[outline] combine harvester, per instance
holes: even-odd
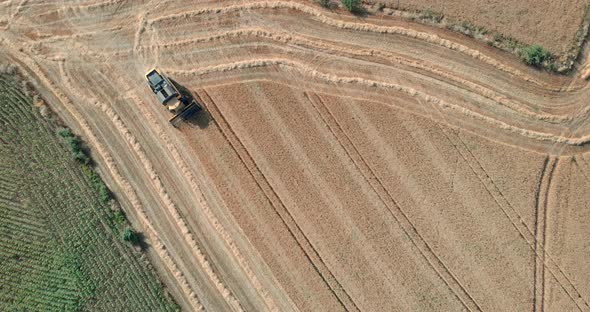
[[[163,75],[156,69],[152,69],[145,75],[152,92],[156,94],[157,99],[170,110],[169,111],[176,114],[168,120],[174,127],[178,127],[176,121],[181,119],[185,116],[187,116],[189,112],[195,109],[200,110],[201,108],[195,100],[181,94],[176,87],[167,77]]]

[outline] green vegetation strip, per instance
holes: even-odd
[[[10,76],[0,75],[0,311],[176,311],[178,307],[164,290],[146,259],[132,244],[141,244],[140,235],[131,229],[124,215],[93,167],[82,141],[67,129],[58,128],[54,121],[41,116],[30,97],[24,95],[15,79]]]

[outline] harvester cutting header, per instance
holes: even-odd
[[[186,113],[193,109],[200,109],[200,107],[195,100],[181,94],[176,87],[166,76],[162,74],[156,69],[152,69],[146,74],[146,78],[152,91],[156,96],[160,103],[166,106],[170,112],[176,114],[168,120],[174,125],[174,121],[181,117]]]

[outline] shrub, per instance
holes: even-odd
[[[105,204],[109,204],[112,198],[111,194],[109,190],[100,177],[88,164],[81,166],[84,173],[90,180],[90,184],[94,190],[98,192],[99,198],[101,202]]]
[[[521,53],[521,58],[526,64],[539,67],[547,60],[549,60],[551,56],[549,52],[541,46],[537,44],[532,45],[523,49]]]
[[[86,165],[90,164],[90,159],[82,149],[82,145],[83,143],[81,139],[77,136],[73,134],[69,128],[59,128],[56,133],[63,138],[69,146],[71,152],[74,159],[83,164]]]
[[[60,137],[65,138],[72,137],[73,135],[70,129],[68,128],[59,128],[57,132]]]
[[[504,38],[502,34],[500,33],[495,33],[493,37],[493,40],[496,42],[501,42]]]
[[[320,5],[325,8],[331,8],[332,6],[331,0],[316,0],[316,2]]]
[[[73,153],[74,157],[74,159],[81,163],[85,165],[88,165],[90,162],[90,160],[88,156],[84,153],[80,151]]]
[[[137,232],[136,232],[132,229],[128,227],[123,231],[122,238],[125,242],[129,242],[134,245],[135,245],[139,244],[139,236]]]
[[[349,11],[353,13],[358,12],[360,9],[360,0],[341,0],[341,2],[345,8]]]
[[[118,225],[120,225],[125,224],[127,219],[126,218],[125,214],[122,210],[118,210],[114,212],[113,217],[113,221]]]
[[[98,187],[99,197],[102,203],[107,204],[110,202],[111,198],[111,194],[110,192],[104,183],[103,184],[102,180]]]
[[[84,174],[89,178],[91,187],[98,193],[99,201],[106,205],[111,204],[112,195],[106,185],[102,180],[99,175],[95,172],[91,166],[91,160],[83,149],[83,142],[80,137],[74,135],[69,128],[59,128],[56,133],[62,137],[69,147],[73,158],[81,164],[81,168]],[[127,241],[131,240],[133,244],[137,244],[137,234],[130,229],[126,229],[124,235],[123,239]],[[125,216],[120,212],[115,215],[115,221],[120,225],[125,222]]]
[[[93,171],[92,174],[91,179],[91,183],[94,189],[99,193],[99,197],[102,203],[108,204],[111,198],[110,192],[100,177]]]
[[[82,142],[80,138],[75,136],[71,136],[73,137],[68,137],[66,140],[70,147],[70,149],[74,155],[81,152],[81,150]]]
[[[434,23],[440,23],[444,17],[442,14],[438,13],[435,12],[430,9],[427,9],[420,14],[419,17],[424,20],[428,20]]]

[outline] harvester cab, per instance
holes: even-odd
[[[146,78],[151,89],[160,103],[168,108],[169,112],[176,114],[168,120],[170,123],[176,126],[175,121],[179,120],[189,111],[195,109],[200,109],[199,105],[193,100],[186,96],[181,95],[175,85],[165,76],[156,69],[152,69],[146,74]]]

